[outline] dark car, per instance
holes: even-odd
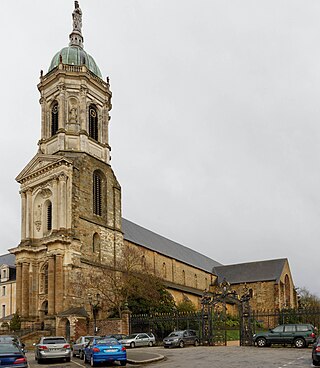
[[[180,330],[182,331],[177,331],[171,332],[168,336],[163,339],[163,343],[165,348],[174,347],[179,347],[183,348],[186,345],[191,345],[198,346],[199,344],[199,339],[196,334],[196,331],[192,330]]]
[[[16,343],[8,342],[1,342],[0,345],[0,366],[7,367],[26,368],[28,367],[28,363],[23,351],[21,349]]]
[[[89,362],[92,367],[96,365],[101,363],[118,361],[121,366],[125,366],[127,362],[127,357],[126,348],[115,338],[100,337],[98,338],[93,338],[84,349],[84,363]]]
[[[259,347],[271,346],[273,344],[293,344],[297,348],[302,348],[307,346],[315,342],[316,336],[316,330],[314,326],[310,324],[283,324],[285,325],[280,325],[266,332],[261,332],[253,335],[253,339],[255,344]]]
[[[19,346],[23,353],[25,353],[25,344],[21,342],[18,336],[14,335],[0,335],[0,343],[14,343]]]
[[[316,366],[320,366],[320,336],[315,343],[314,343],[312,351],[312,357],[313,365]]]

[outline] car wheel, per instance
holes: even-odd
[[[194,346],[198,347],[196,346],[199,346],[199,341],[197,340],[195,340],[194,345]]]
[[[184,347],[184,342],[182,339],[179,343],[179,347],[182,348]]]
[[[75,357],[76,355],[75,351],[72,351],[72,357]]]
[[[84,358],[84,354],[82,350],[79,350],[79,358],[82,360]]]
[[[317,361],[313,360],[313,365],[316,366],[320,366],[320,361]]]
[[[124,361],[120,361],[120,365],[122,366],[126,366],[127,362],[125,359]]]
[[[45,361],[43,359],[39,358],[37,359],[38,363],[39,364],[41,364]]]
[[[65,359],[66,362],[70,362],[71,360],[71,358],[69,357]]]
[[[83,351],[83,362],[86,363],[87,361],[85,353]]]
[[[267,346],[267,342],[265,338],[261,337],[257,339],[256,342],[258,347],[265,347]]]
[[[131,342],[130,345],[131,348],[134,348],[135,347],[135,343],[133,342]]]
[[[91,368],[92,367],[96,366],[95,365],[95,363],[93,357],[93,356],[91,356],[90,361]]]
[[[148,346],[151,347],[153,346],[153,342],[151,341],[149,341]]]
[[[294,341],[294,346],[297,348],[301,348],[305,347],[306,343],[305,345],[305,340],[302,338],[296,338]]]

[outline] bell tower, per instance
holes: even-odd
[[[110,150],[108,132],[112,95],[108,79],[104,81],[96,62],[83,48],[82,23],[82,12],[76,0],[72,15],[73,28],[69,38],[69,46],[63,48],[54,55],[47,73],[41,72],[38,88],[40,93],[41,117],[41,135],[38,145],[38,152],[16,178],[20,184],[21,206],[21,243],[15,248],[10,250],[16,257],[17,283],[17,307],[25,328],[31,324],[39,323],[54,327],[62,333],[58,321],[62,313],[68,320],[67,326],[73,325],[67,312],[72,310],[75,317],[77,310],[81,316],[89,310],[84,283],[84,276],[101,267],[115,267],[123,247],[123,237],[121,229],[121,189],[110,165]]]

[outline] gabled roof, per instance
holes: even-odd
[[[222,282],[224,278],[230,283],[233,284],[249,282],[270,281],[276,281],[278,282],[283,271],[283,269],[287,261],[286,258],[279,259],[260,261],[252,262],[221,266],[214,267],[214,271],[218,278],[218,282]]]
[[[122,218],[122,229],[124,233],[124,239],[131,242],[157,252],[175,259],[182,262],[211,273],[214,266],[221,266],[222,264],[196,251],[182,245],[144,228],[126,219]]]
[[[10,266],[15,266],[15,255],[13,254],[3,254],[5,255],[0,255],[0,266],[4,264]]]

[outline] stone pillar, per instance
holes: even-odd
[[[29,263],[23,262],[22,265],[22,287],[22,301],[21,316],[24,317],[28,317],[29,315]]]
[[[21,263],[17,263],[16,266],[16,309],[18,312],[20,316],[22,312],[22,265]]]
[[[57,291],[55,294],[55,307],[56,305],[55,312],[57,313],[61,312],[63,309],[63,298],[64,294],[63,279],[63,255],[56,255],[55,260],[55,287]]]
[[[53,189],[52,208],[52,229],[56,230],[59,228],[58,221],[58,197],[59,199],[58,190],[58,179],[56,176],[53,180]]]
[[[29,314],[30,316],[34,316],[38,315],[37,305],[38,301],[38,296],[37,298],[38,292],[38,265],[34,263],[30,263],[29,282]]]
[[[26,193],[24,192],[20,192],[21,200],[21,240],[24,240],[26,237]]]
[[[49,258],[48,265],[48,314],[51,315],[55,314],[55,263],[54,256],[50,256]]]
[[[67,204],[66,191],[66,186],[67,176],[63,174],[62,173],[59,177],[60,200],[59,203],[60,211],[59,216],[60,224],[60,228],[66,228],[66,215],[67,209],[66,202]]]
[[[32,230],[32,190],[30,189],[29,188],[26,192],[26,209],[25,214],[26,238],[31,238]]]

